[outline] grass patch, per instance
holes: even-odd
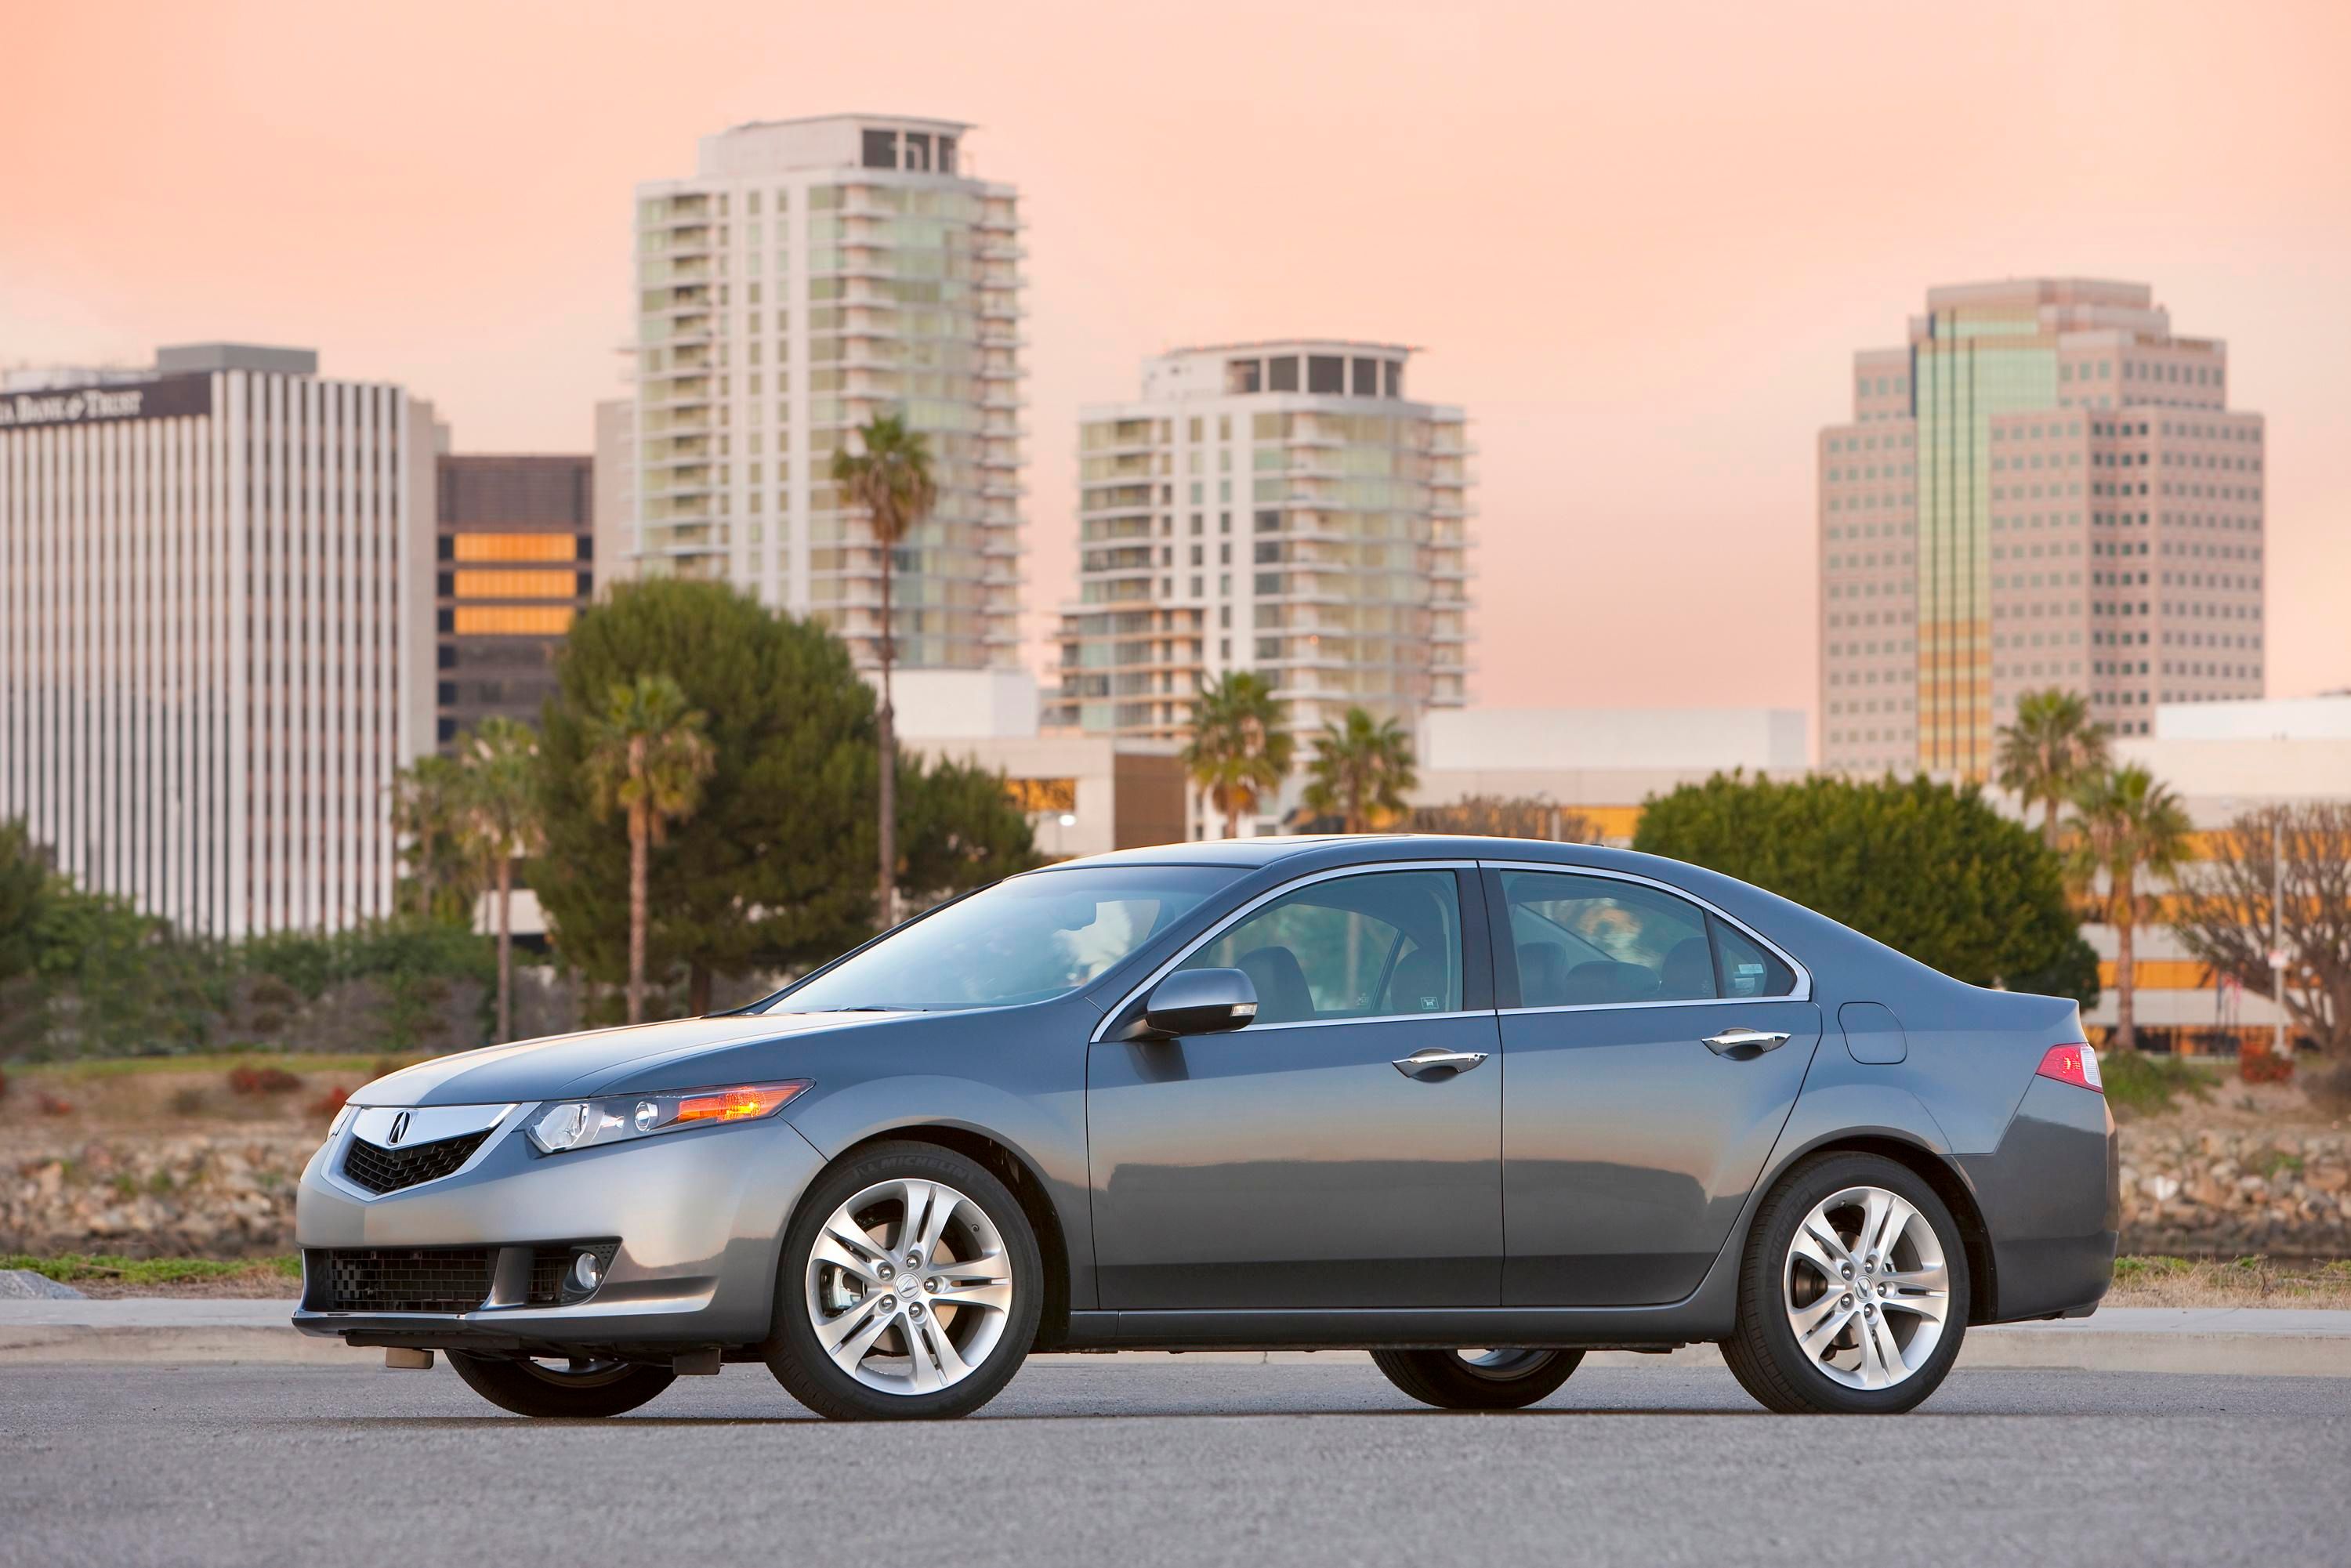
[[[2179,1057],[2133,1051],[2101,1052],[2098,1063],[2107,1101],[2118,1113],[2142,1116],[2164,1114],[2177,1108],[2178,1098],[2183,1094],[2197,1102],[2210,1102],[2216,1083],[2211,1072]]]
[[[99,1282],[134,1287],[152,1287],[263,1273],[291,1281],[301,1279],[301,1260],[296,1253],[242,1260],[188,1259],[135,1259],[116,1255],[89,1255],[77,1253],[44,1258],[27,1254],[0,1254],[0,1270],[29,1270],[63,1283]]]
[[[2197,1307],[2239,1305],[2318,1308],[2351,1308],[2351,1260],[2273,1260],[2258,1255],[2228,1260],[2193,1260],[2164,1255],[2120,1256],[2116,1260],[2107,1304],[2119,1306]]]

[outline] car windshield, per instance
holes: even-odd
[[[1011,1006],[1062,996],[1099,977],[1241,873],[1239,867],[1143,865],[1050,871],[1011,878],[933,913],[779,997],[764,1010],[776,1013],[854,1009],[947,1009]]]

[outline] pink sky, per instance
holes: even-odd
[[[592,402],[622,392],[632,182],[689,172],[697,136],[743,120],[865,110],[968,119],[978,171],[1019,184],[1029,227],[1029,600],[1038,643],[1071,583],[1076,406],[1133,394],[1140,357],[1184,342],[1322,333],[1419,344],[1416,395],[1466,405],[1479,448],[1475,700],[1486,705],[1813,704],[1813,433],[1844,416],[1850,351],[1898,341],[1930,283],[2039,272],[2147,280],[2183,332],[2228,340],[2235,402],[2269,419],[2272,693],[2351,686],[2351,5],[2334,3],[1665,5],[1192,5],[475,4],[76,4],[20,10],[0,61],[0,364],[144,360],[157,342],[228,338],[317,346],[328,373],[398,380],[436,402],[462,451],[588,449]]]

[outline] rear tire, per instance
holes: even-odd
[[[1912,1409],[1936,1392],[1958,1356],[1967,1325],[1970,1278],[1963,1238],[1948,1207],[1921,1176],[1898,1162],[1874,1155],[1833,1151],[1799,1163],[1771,1192],[1757,1213],[1742,1260],[1737,1332],[1721,1345],[1726,1362],[1744,1388],[1765,1407],[1781,1414],[1894,1414]]]
[[[1374,1363],[1396,1387],[1417,1401],[1438,1408],[1458,1410],[1499,1410],[1521,1408],[1545,1398],[1563,1384],[1580,1364],[1584,1353],[1580,1350],[1510,1350],[1379,1349],[1371,1353]]]
[[[582,1418],[612,1416],[637,1408],[666,1390],[676,1375],[667,1367],[613,1363],[580,1371],[561,1371],[532,1361],[486,1356],[454,1350],[447,1352],[452,1367],[473,1390],[498,1406],[522,1416],[544,1418]]]

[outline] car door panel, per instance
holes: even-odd
[[[1503,1138],[1507,1259],[1502,1295],[1505,1305],[1620,1305],[1675,1301],[1694,1290],[1719,1249],[1792,1106],[1821,1031],[1818,1009],[1807,1000],[1738,1004],[1635,1006],[1503,1014],[1499,1027],[1509,1081]],[[1733,1025],[1789,1035],[1783,1046],[1750,1056],[1717,1055],[1702,1040]]]
[[[1158,1042],[1101,1042],[1091,1049],[1088,1112],[1094,1175],[1097,1274],[1102,1307],[1176,1309],[1489,1305],[1498,1302],[1502,1244],[1499,1158],[1501,1071],[1497,1061],[1442,1081],[1408,1079],[1390,1063],[1429,1047],[1493,1054],[1498,1026],[1489,1014],[1254,1030]]]

